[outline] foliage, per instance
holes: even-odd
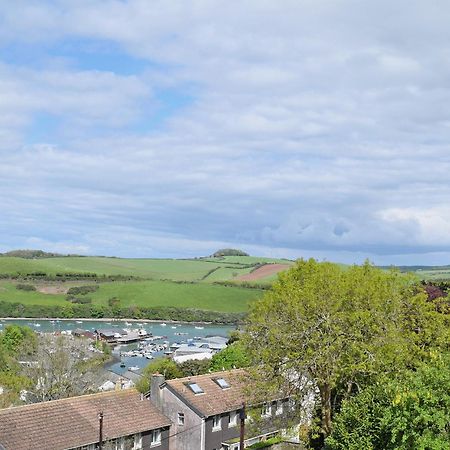
[[[75,286],[68,289],[67,294],[69,296],[85,295],[96,291],[99,289],[99,285],[87,285],[85,286]]]
[[[210,360],[204,359],[206,360],[189,360],[178,364],[179,369],[182,373],[182,377],[195,376],[205,374],[210,370]]]
[[[276,436],[268,439],[264,441],[258,442],[248,447],[248,449],[254,449],[252,450],[267,448],[272,446],[275,444],[282,442],[282,440],[280,437]]]
[[[220,249],[215,252],[212,256],[215,257],[234,256],[249,256],[249,254],[241,250],[237,249],[227,248],[223,248],[225,249]]]
[[[19,283],[16,285],[16,289],[26,291],[36,291],[36,287],[32,285],[29,284]]]
[[[315,385],[319,391],[321,423],[320,430],[323,436],[329,435],[332,428],[332,412],[338,407],[341,400],[379,373],[391,373],[408,366],[413,367],[426,358],[433,346],[445,344],[445,330],[443,326],[443,317],[436,312],[416,283],[415,279],[397,272],[379,270],[367,263],[362,266],[354,266],[344,270],[333,263],[299,260],[291,271],[280,273],[278,280],[262,300],[252,305],[244,341],[252,362],[258,365],[254,375],[259,379],[259,387],[262,392],[284,390],[302,395],[304,391],[311,392]]]
[[[448,355],[444,357],[436,356],[436,360],[426,365],[422,365],[417,371],[409,371],[394,379],[384,379],[366,388],[353,398],[343,402],[342,408],[335,420],[333,432],[326,442],[328,450],[389,450],[393,449],[404,450],[414,449],[421,450],[437,450],[449,448],[450,436],[450,359]]]
[[[0,348],[10,355],[16,357],[23,353],[28,355],[36,349],[37,341],[36,335],[30,327],[11,324],[6,326],[3,332],[0,333]]]
[[[210,367],[211,371],[229,370],[229,369],[246,367],[250,364],[247,356],[246,351],[241,341],[236,341],[225,348],[213,356],[210,363]]]
[[[147,365],[142,372],[142,377],[136,384],[136,389],[144,394],[150,390],[150,379],[153,374],[158,373],[164,375],[165,379],[169,379],[178,378],[183,376],[182,372],[178,366],[171,358],[162,357],[154,360]]]
[[[43,258],[58,257],[62,257],[63,255],[57,253],[53,253],[45,252],[41,250],[14,250],[2,254],[0,253],[1,258],[2,257],[17,257],[27,259]]]
[[[189,322],[204,322],[226,324],[235,324],[243,321],[244,313],[236,313],[220,312],[186,308],[164,307],[143,307],[133,306],[123,307],[118,309],[100,305],[88,305],[67,303],[60,305],[48,305],[15,303],[0,301],[0,317],[7,317],[54,318],[73,318],[77,317],[88,318],[94,318],[111,317],[119,319],[126,319],[130,318],[139,319],[162,320],[175,320]]]
[[[46,335],[39,338],[38,347],[32,363],[24,367],[23,374],[31,380],[31,385],[28,391],[32,402],[54,400],[84,394],[94,390],[96,380],[98,376],[97,372],[104,361],[104,356],[93,357],[89,350],[89,343],[83,339],[77,339],[67,336],[54,336]]]
[[[92,298],[88,297],[76,297],[68,296],[67,299],[69,301],[72,303],[81,304],[91,304],[92,302]]]

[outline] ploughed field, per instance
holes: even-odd
[[[99,257],[62,257],[31,259],[12,257],[0,257],[0,301],[24,305],[26,314],[26,307],[33,305],[63,307],[70,307],[74,299],[68,298],[67,291],[75,286],[97,286],[97,290],[79,295],[75,295],[75,302],[87,302],[83,307],[122,308],[173,308],[192,309],[225,313],[242,313],[246,311],[250,301],[261,297],[264,292],[263,288],[271,283],[274,277],[273,266],[287,268],[291,265],[291,261],[266,258],[229,257],[178,260],[168,259],[130,259]],[[17,285],[32,285],[32,290],[17,289]],[[251,276],[247,280],[242,276]]]

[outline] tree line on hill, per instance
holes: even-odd
[[[69,302],[63,305],[49,305],[27,304],[0,301],[0,317],[4,317],[19,318],[23,317],[36,318],[102,318],[125,319],[132,318],[137,319],[211,323],[224,324],[237,324],[243,321],[245,314],[243,313],[220,312],[188,308],[166,307],[157,307],[129,306],[121,307],[119,303],[104,305],[85,304],[78,302]]]
[[[16,257],[26,259],[54,258],[57,257],[73,257],[75,256],[80,257],[83,255],[71,254],[62,254],[51,252],[46,252],[42,250],[36,250],[24,249],[22,250],[14,250],[4,253],[0,253],[0,257]]]

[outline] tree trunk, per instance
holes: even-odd
[[[319,385],[320,396],[321,400],[321,413],[322,417],[321,419],[322,431],[326,439],[331,433],[331,392],[331,386],[327,383]]]

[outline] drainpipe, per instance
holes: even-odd
[[[245,420],[246,416],[245,411],[245,403],[243,403],[241,409],[239,413],[240,423],[240,444],[239,448],[240,450],[244,450],[245,429]]]
[[[103,412],[101,412],[98,414],[99,424],[99,444],[98,446],[99,450],[102,450],[103,444]]]

